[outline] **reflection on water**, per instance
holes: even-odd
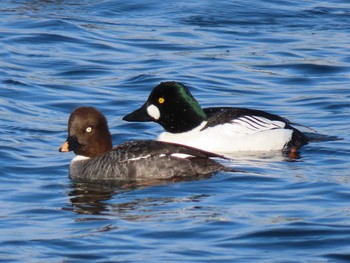
[[[153,218],[160,218],[163,212],[165,214],[168,212],[156,209],[170,203],[187,202],[197,203],[210,195],[203,194],[194,195],[184,198],[173,198],[169,197],[157,198],[150,197],[142,198],[136,197],[128,201],[124,201],[124,198],[120,196],[128,192],[142,189],[146,187],[159,186],[168,184],[171,182],[159,181],[158,182],[136,183],[127,182],[123,183],[90,183],[85,182],[73,183],[71,191],[68,194],[71,205],[70,207],[64,207],[62,210],[71,211],[79,215],[84,215],[83,217],[79,217],[78,221],[97,220],[101,220],[108,219],[112,216],[125,220],[134,221],[146,221]],[[109,202],[113,198],[113,203]]]
[[[70,210],[75,212],[79,214],[96,215],[101,215],[109,211],[108,203],[106,202],[111,199],[113,195],[118,193],[118,191],[122,193],[122,190],[118,190],[118,186],[110,185],[98,185],[91,183],[72,183],[72,190],[68,193],[69,199],[71,203],[72,208],[63,208],[66,210]]]

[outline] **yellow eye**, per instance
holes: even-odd
[[[161,98],[158,99],[159,104],[163,104],[165,101],[165,99],[161,97]]]
[[[86,130],[87,133],[89,133],[93,130],[92,129],[91,127],[87,127]]]

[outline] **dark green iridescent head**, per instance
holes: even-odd
[[[177,82],[163,82],[155,87],[151,93],[146,103],[139,109],[125,116],[123,119],[129,121],[154,121],[162,125],[165,130],[172,133],[186,132],[200,125],[204,121],[206,120],[206,116],[203,110],[197,101],[192,95],[187,87],[181,83]]]
[[[198,102],[193,96],[190,92],[188,88],[182,84],[177,82],[174,82],[174,88],[172,89],[178,89],[179,96],[186,102],[185,104],[189,105],[192,110],[196,112],[196,114],[200,116],[204,119],[206,118],[206,116],[203,110]]]

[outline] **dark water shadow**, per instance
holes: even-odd
[[[84,221],[93,220],[103,220],[112,216],[134,221],[144,218],[144,215],[137,216],[138,212],[142,210],[145,207],[159,206],[160,203],[167,203],[172,201],[167,197],[159,197],[159,196],[152,198],[148,197],[144,198],[137,198],[137,192],[136,197],[126,201],[123,197],[118,198],[117,196],[137,190],[165,185],[173,183],[208,179],[212,175],[207,175],[205,176],[198,176],[187,178],[174,178],[170,180],[127,181],[114,181],[92,182],[72,182],[71,188],[68,193],[70,205],[62,208],[63,210],[73,212],[79,215],[87,215],[87,217],[82,217],[78,220]]]

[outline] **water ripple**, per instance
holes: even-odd
[[[350,137],[348,119],[350,112],[349,72],[350,67],[349,42],[350,10],[347,1],[259,1],[211,1],[189,2],[134,1],[124,2],[112,0],[76,1],[43,0],[39,1],[5,0],[0,3],[0,85],[0,156],[2,163],[0,171],[0,194],[2,202],[0,217],[0,261],[17,262],[57,261],[136,262],[143,260],[154,262],[171,262],[175,260],[186,262],[349,262],[349,176]],[[224,164],[242,171],[235,173],[220,173],[208,179],[177,182],[164,182],[146,186],[124,183],[108,185],[75,183],[68,179],[69,163],[74,154],[56,151],[66,137],[67,119],[71,111],[82,104],[96,106],[107,116],[115,144],[134,139],[154,139],[163,129],[154,123],[128,123],[121,120],[122,116],[143,104],[154,86],[166,80],[181,81],[189,87],[202,106],[237,106],[266,110],[317,130],[322,139],[302,147],[297,159],[291,160],[279,152],[238,154]]]

